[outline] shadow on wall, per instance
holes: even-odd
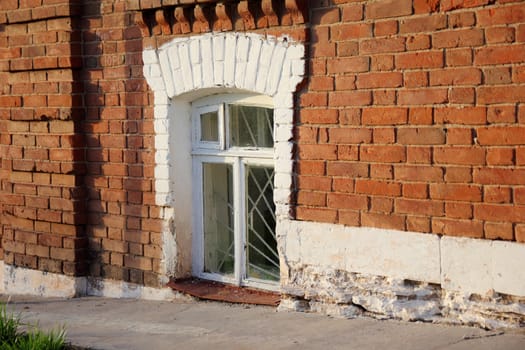
[[[95,292],[106,287],[98,278],[134,283],[158,288],[158,276],[155,272],[160,262],[160,237],[150,226],[154,227],[161,210],[155,206],[154,187],[154,141],[152,113],[147,107],[152,99],[142,74],[142,38],[139,28],[133,24],[132,13],[126,13],[124,1],[112,3],[97,1],[84,3],[84,16],[82,22],[83,62],[82,81],[84,88],[85,118],[81,126],[86,138],[86,156],[87,172],[84,183],[87,193],[88,205],[86,227],[89,255],[89,276],[93,277],[91,287]],[[137,290],[132,291],[125,287],[120,291],[116,291],[113,285],[113,294],[118,293],[122,296],[138,297]]]

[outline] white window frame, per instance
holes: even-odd
[[[193,102],[192,115],[193,138],[192,142],[193,186],[193,224],[192,273],[197,277],[221,282],[270,290],[279,290],[279,281],[271,281],[252,278],[247,279],[246,262],[246,220],[245,216],[246,210],[245,190],[246,182],[245,170],[247,166],[263,166],[275,168],[274,153],[274,148],[258,148],[228,147],[229,138],[228,131],[229,122],[225,106],[229,104],[236,104],[268,108],[273,108],[272,98],[263,95],[245,94],[223,94],[205,97]],[[204,272],[204,239],[203,230],[204,226],[203,207],[203,163],[214,163],[231,164],[233,169],[234,217],[234,275],[230,277],[221,274]],[[215,110],[219,110],[219,143],[211,146],[209,142],[200,142],[200,114]]]

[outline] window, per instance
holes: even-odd
[[[263,96],[243,95],[221,95],[204,98],[193,103],[192,123],[193,127],[193,145],[192,156],[193,162],[195,203],[194,216],[194,273],[199,277],[240,285],[249,285],[261,288],[275,288],[279,280],[279,261],[275,230],[275,207],[273,199],[274,169],[273,163],[274,123],[271,99]]]

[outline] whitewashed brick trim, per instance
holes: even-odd
[[[280,215],[286,212],[285,218],[289,218],[289,210],[282,210],[283,205],[288,206],[289,202],[292,171],[292,148],[289,142],[292,138],[293,104],[293,93],[299,83],[303,80],[305,72],[304,61],[304,48],[302,44],[293,43],[286,37],[278,38],[256,34],[230,32],[228,33],[210,33],[196,36],[177,38],[157,49],[148,49],[143,52],[144,74],[155,95],[155,100],[156,164],[157,168],[156,177],[157,205],[171,205],[165,201],[171,197],[167,187],[166,170],[169,166],[169,155],[165,153],[169,146],[165,135],[169,135],[169,120],[167,104],[163,102],[189,92],[212,88],[231,88],[263,94],[273,97],[275,110],[275,156],[276,162],[275,167],[276,175],[276,202],[281,208]]]

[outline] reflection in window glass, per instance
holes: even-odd
[[[206,113],[200,115],[201,137],[201,141],[215,142],[219,141],[218,120],[218,111],[214,111]]]
[[[249,106],[235,105],[228,105],[229,121],[229,145],[235,147],[273,147],[273,109],[267,108]]]
[[[225,164],[203,163],[203,170],[204,234],[204,271],[212,273],[230,274],[234,274],[234,222],[232,165]]]
[[[246,166],[246,208],[247,238],[246,265],[248,278],[254,278],[266,280],[279,281],[279,259],[277,249],[277,243],[275,229],[276,224],[275,213],[275,205],[273,199],[273,187],[274,171],[272,167],[250,166]]]

